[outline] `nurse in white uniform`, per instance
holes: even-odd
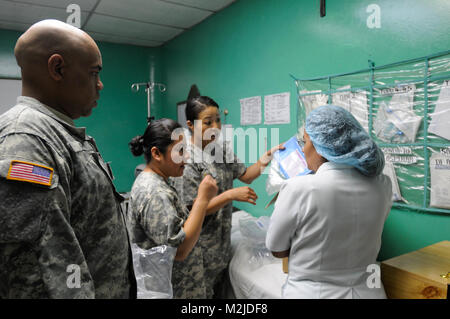
[[[272,251],[274,256],[280,258],[289,256],[289,271],[287,280],[282,289],[282,298],[387,298],[377,270],[376,259],[380,248],[383,226],[392,204],[392,191],[390,179],[381,173],[384,166],[384,157],[382,152],[352,115],[341,107],[326,105],[313,110],[307,117],[304,135],[304,152],[308,166],[315,174],[295,177],[288,180],[282,187],[271,220],[266,239],[266,247]]]

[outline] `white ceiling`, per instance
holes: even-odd
[[[65,12],[68,4],[78,4],[81,9],[81,28],[87,32],[96,40],[108,42],[129,44],[153,47],[159,46],[179,35],[213,14],[225,8],[237,0],[0,0],[0,29],[6,29],[24,31],[35,22],[50,18],[57,19],[65,22],[71,13]]]

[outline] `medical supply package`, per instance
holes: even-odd
[[[430,207],[436,207],[450,209],[450,156],[443,154],[437,153],[433,153],[430,158],[430,162],[429,163],[430,167],[431,181],[431,190]]]
[[[306,161],[305,156],[300,146],[296,137],[294,136],[282,145],[286,148],[284,150],[280,150],[274,153],[274,159],[279,165],[280,172],[283,174],[286,179],[291,178],[295,176],[306,175],[312,172],[308,169]]]
[[[245,249],[248,253],[248,258],[246,261],[252,270],[255,270],[265,265],[278,262],[272,255],[270,251],[265,244],[266,237],[270,222],[270,217],[264,216],[257,218],[253,216],[248,216],[239,218],[239,227],[243,240],[240,245],[244,245]]]
[[[297,137],[295,135],[282,145],[286,148],[274,153],[266,183],[266,190],[269,196],[279,192],[283,183],[288,179],[297,176],[306,175],[312,172],[312,171],[308,169],[304,154],[299,144]],[[277,195],[267,204],[266,208],[275,202]]]

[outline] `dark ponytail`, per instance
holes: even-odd
[[[135,156],[139,156],[143,154],[143,136],[139,135],[135,137],[130,141],[129,145],[131,153]]]
[[[143,135],[139,135],[135,137],[130,141],[129,145],[131,153],[135,156],[139,156],[144,154],[147,163],[151,162],[151,149],[155,147],[163,154],[165,154],[169,145],[173,142],[172,137],[172,132],[176,129],[181,127],[181,125],[175,121],[171,119],[164,118],[152,122],[148,125]]]
[[[186,114],[186,120],[188,120],[192,122],[192,123],[199,118],[199,114],[205,109],[210,106],[216,107],[219,108],[219,105],[211,98],[207,96],[197,96],[187,101],[185,112]]]

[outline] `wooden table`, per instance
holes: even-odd
[[[443,241],[415,251],[386,260],[381,263],[381,276],[388,298],[397,299],[446,299],[450,282],[450,241]]]

